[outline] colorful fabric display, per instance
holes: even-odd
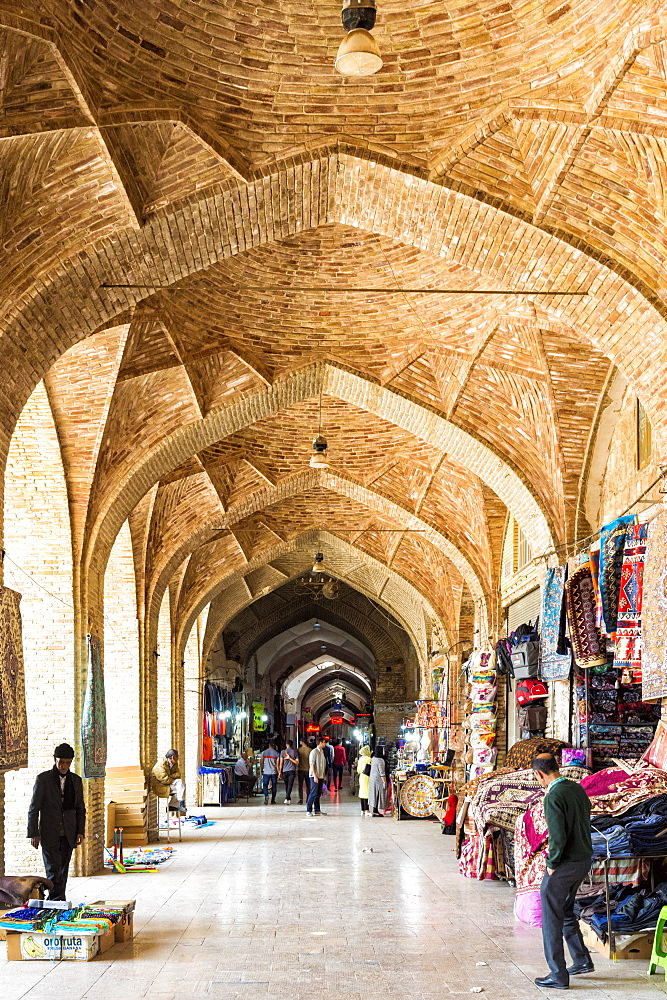
[[[600,534],[600,566],[599,587],[602,606],[603,628],[606,633],[613,637],[616,629],[618,612],[620,587],[626,535],[628,528],[634,521],[634,515],[625,515],[603,527]]]
[[[641,628],[644,566],[648,528],[648,524],[630,525],[626,533],[619,590],[614,667],[618,669],[627,668],[632,671],[635,682],[641,682],[642,658],[642,633]]]
[[[495,747],[479,747],[474,749],[473,758],[473,764],[486,765],[495,766],[497,751]]]
[[[490,704],[495,702],[497,694],[497,688],[495,685],[476,683],[471,686],[471,700],[476,704]]]
[[[486,718],[495,718],[496,716],[497,709],[495,704],[483,703],[474,703],[472,706],[471,713],[474,717],[479,718],[483,717]]]
[[[479,746],[483,746],[492,747],[495,743],[496,735],[495,726],[491,732],[484,732],[480,730],[473,729],[470,738],[470,744],[473,748]]]
[[[564,654],[558,652],[561,628],[561,620],[565,597],[564,591],[566,567],[548,568],[543,593],[540,620],[539,661],[540,677],[544,680],[568,679],[570,673],[572,660],[571,651]]]
[[[577,568],[565,585],[568,618],[575,661],[579,667],[586,668],[607,663],[606,644],[595,622],[596,609],[590,562],[586,562]]]

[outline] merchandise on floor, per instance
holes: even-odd
[[[0,919],[0,926],[7,934],[7,957],[9,961],[28,960],[72,960],[87,961],[106,951],[116,943],[132,940],[135,900],[102,901],[63,908],[63,904],[51,904],[47,901],[30,900],[28,905],[6,913]]]

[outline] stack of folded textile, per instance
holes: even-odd
[[[638,857],[650,855],[667,855],[667,794],[662,794],[635,804],[620,816],[595,816],[592,822],[592,838],[595,857]]]
[[[632,894],[618,904],[611,915],[611,925],[615,934],[628,934],[653,927],[656,923],[663,906],[667,905],[667,882],[663,882],[652,891],[645,890]],[[594,913],[590,921],[591,926],[601,940],[605,941],[608,930],[606,912]]]

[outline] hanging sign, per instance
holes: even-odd
[[[330,719],[331,724],[334,725],[341,725],[344,721],[342,716],[332,716]]]
[[[308,724],[306,727],[306,732],[309,733],[319,733],[320,731],[320,726],[312,724]]]
[[[253,728],[255,732],[263,732],[266,727],[266,723],[262,721],[262,717],[265,713],[265,707],[263,703],[252,703],[253,717]]]

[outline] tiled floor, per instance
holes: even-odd
[[[326,802],[327,816],[309,822],[300,806],[265,806],[259,797],[247,806],[205,810],[217,825],[189,833],[169,867],[153,875],[102,876],[70,881],[72,899],[137,898],[136,939],[87,964],[6,963],[0,944],[0,998],[39,1000],[193,1000],[208,997],[214,1000],[319,1000],[323,997],[345,1000],[441,1000],[445,997],[468,995],[478,985],[489,998],[535,998],[549,994],[536,988],[531,980],[545,972],[539,932],[516,922],[512,914],[513,891],[501,884],[469,882],[458,875],[450,837],[441,836],[436,823],[361,819],[357,803],[345,790],[338,801]],[[646,962],[611,962],[598,957],[596,974],[573,980],[572,991],[591,1000],[643,1000],[666,992],[661,976],[646,981]]]

